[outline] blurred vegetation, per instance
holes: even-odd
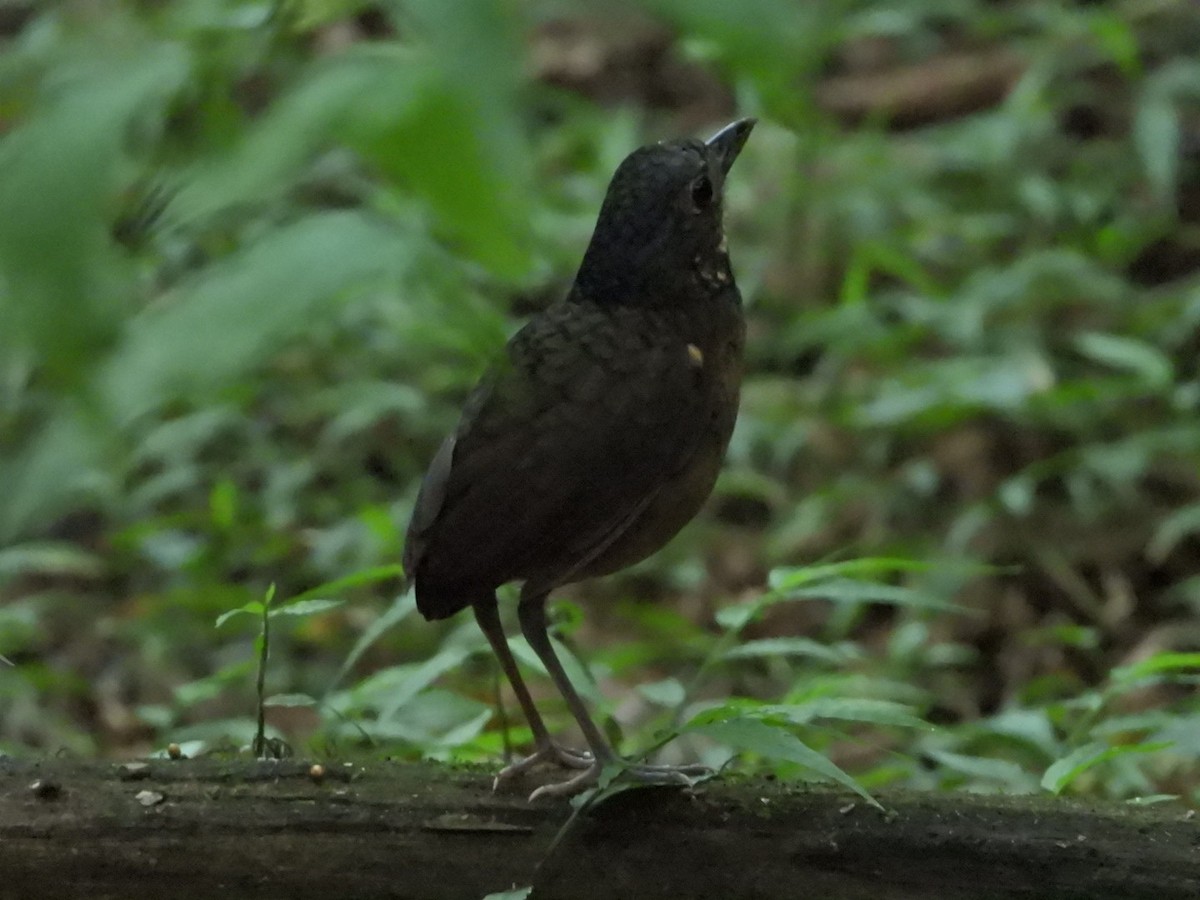
[[[763,119],[729,184],[727,226],[751,325],[747,385],[728,465],[705,515],[659,555],[625,574],[561,591],[560,636],[592,673],[576,676],[629,748],[683,732],[664,752],[721,762],[734,751],[786,777],[834,776],[821,753],[871,788],[891,784],[1200,801],[1200,64],[1200,9],[1183,2],[651,0],[598,4],[524,0],[0,2],[0,655],[0,748],[8,752],[132,753],[182,741],[187,751],[247,745],[254,727],[257,624],[273,591],[268,723],[302,751],[491,759],[529,732],[495,713],[497,675],[472,620],[426,625],[397,587],[402,534],[421,473],[481,369],[523,317],[565,293],[615,164],[642,141],[706,131],[740,113]],[[544,703],[564,730],[570,723],[542,680]]]

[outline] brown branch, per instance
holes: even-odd
[[[815,86],[817,103],[824,110],[844,122],[854,124],[873,117],[893,127],[909,127],[947,119],[992,107],[1006,96],[1025,70],[1025,61],[1007,46],[967,51],[948,52],[923,61],[877,71],[831,76]]]

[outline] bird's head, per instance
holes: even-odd
[[[757,120],[745,117],[726,126],[707,141],[682,140],[659,143],[637,149],[622,162],[613,177],[575,283],[575,297],[601,303],[664,303],[695,295],[694,284],[716,291],[731,283],[722,227],[723,194],[726,176]]]

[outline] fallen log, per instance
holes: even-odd
[[[1176,805],[1083,804],[1058,798],[897,792],[880,795],[883,811],[836,790],[759,779],[727,778],[690,789],[631,789],[571,820],[571,807],[563,801],[528,803],[529,782],[493,794],[489,769],[373,761],[353,764],[249,761],[239,758],[117,763],[0,758],[0,898],[300,898],[478,898],[516,886],[533,885],[532,898],[629,898],[635,900],[698,898],[821,898],[825,900],[979,900],[1022,897],[1181,900],[1200,897],[1200,819]]]

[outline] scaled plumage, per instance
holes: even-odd
[[[736,419],[744,330],[740,297],[727,258],[721,220],[724,179],[755,123],[747,118],[733,123],[705,143],[691,140],[650,145],[630,153],[614,176],[574,284],[566,299],[532,318],[508,343],[503,359],[481,381],[465,404],[460,423],[435,456],[416,501],[403,558],[423,616],[439,620],[471,605],[522,704],[537,743],[534,756],[501,772],[503,779],[542,759],[584,770],[566,782],[541,788],[538,793],[572,793],[595,781],[604,763],[617,759],[565,677],[546,634],[544,603],[549,592],[560,585],[620,570],[655,552],[694,516],[711,491]],[[583,730],[590,752],[567,751],[552,742],[516,669],[499,623],[494,591],[508,581],[524,581],[519,609],[522,631],[540,656]],[[629,774],[650,781],[686,782],[690,769],[632,765]]]

